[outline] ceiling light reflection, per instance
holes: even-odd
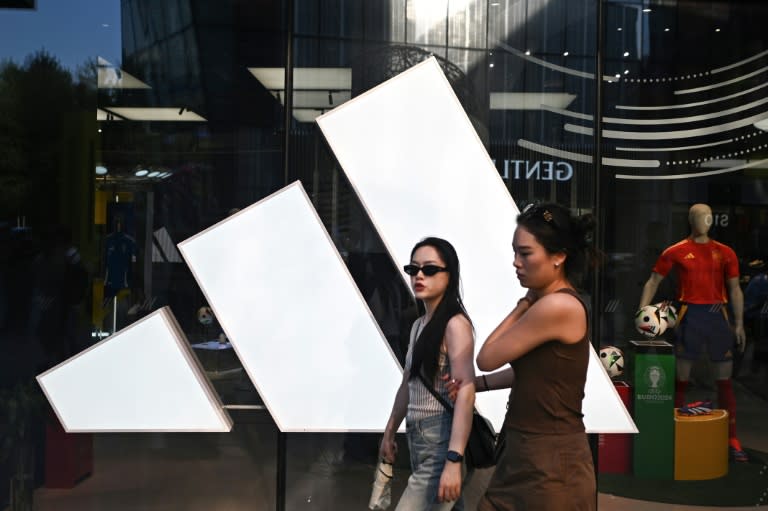
[[[301,90],[309,89],[314,90],[351,90],[352,78],[352,68],[332,68],[294,68],[293,83],[294,89]],[[249,72],[268,90],[285,90],[285,68],[248,68]]]
[[[148,108],[126,107],[110,107],[102,109],[108,113],[112,113],[128,121],[157,121],[180,122],[204,122],[207,120],[191,110],[184,108],[184,111],[179,115],[180,107],[166,107]],[[104,119],[108,121],[113,119]]]

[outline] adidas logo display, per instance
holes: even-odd
[[[402,378],[401,368],[302,186],[296,182],[177,245],[250,378],[282,432],[380,432],[390,415],[388,406]],[[413,244],[427,235],[444,237],[457,247],[463,270],[464,301],[476,329],[476,350],[524,294],[515,275],[511,238],[518,209],[435,59],[431,58],[325,114],[316,121],[397,267],[406,264]],[[38,378],[66,429],[82,431],[227,431],[232,424],[167,308],[140,330],[138,322]],[[592,348],[583,403],[584,423],[589,433],[634,433],[638,430]],[[508,391],[478,393],[477,406],[500,430]],[[120,366],[123,386],[107,384]],[[146,348],[132,348],[133,339],[146,339]],[[489,266],[488,259],[503,263]]]

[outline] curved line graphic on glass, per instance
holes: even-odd
[[[642,132],[611,130],[603,130],[602,134],[603,138],[620,139],[643,140],[654,140],[675,139],[692,138],[720,133],[745,127],[753,124],[758,121],[768,118],[768,111],[739,120],[717,125],[695,129],[685,130]],[[590,127],[577,125],[566,123],[564,129],[569,132],[590,136],[593,136],[593,129]]]
[[[621,110],[667,110],[685,108],[691,108],[715,103],[728,100],[737,97],[748,94],[765,87],[768,86],[768,82],[758,85],[757,86],[725,96],[708,100],[690,103],[675,105],[643,106],[620,105],[616,105],[615,108]]]
[[[522,51],[506,44],[500,41],[497,41],[497,46],[502,49],[532,63],[550,69],[567,74],[587,79],[594,79],[595,74],[566,67],[548,62],[542,59],[529,55]],[[613,76],[604,75],[602,80],[612,82],[618,80]]]
[[[734,63],[723,67],[711,70],[711,74],[716,74],[738,67],[768,55],[768,49],[757,54],[740,61]]]
[[[636,126],[649,125],[657,125],[680,124],[709,120],[727,116],[757,107],[768,103],[768,96],[739,106],[717,112],[710,113],[687,117],[669,118],[634,119],[610,117],[603,117],[603,122],[611,124],[638,125]],[[569,110],[546,105],[542,105],[541,109],[554,113],[587,121],[593,121],[594,116],[571,111]]]
[[[585,163],[593,163],[593,156],[580,153],[572,152],[550,147],[523,139],[518,139],[518,146],[541,153],[556,157],[563,158]],[[625,167],[642,168],[656,168],[660,166],[660,160],[637,160],[602,157],[602,165]]]
[[[708,143],[695,145],[674,147],[652,147],[648,148],[628,147],[616,147],[616,151],[643,152],[666,152],[687,150],[696,149],[721,145],[733,142],[734,138]]]
[[[768,66],[765,66],[752,72],[732,79],[717,83],[690,89],[677,90],[673,92],[676,95],[692,94],[693,93],[701,92],[734,84],[748,79],[768,71]]]
[[[566,67],[551,63],[539,58],[530,55],[497,39],[496,46],[532,63],[567,74],[580,77],[587,79],[594,79],[595,74]],[[699,88],[675,91],[675,94],[687,94],[724,86],[746,79],[766,70],[768,66],[752,73],[747,74],[728,81]],[[721,73],[726,71],[743,65],[768,55],[768,49],[750,57],[726,66],[708,71],[699,74],[709,75]],[[611,75],[603,75],[603,81],[614,82],[622,79]],[[691,79],[691,75],[683,78]]]
[[[731,64],[715,69],[692,74],[677,76],[672,76],[672,75],[656,77],[629,79],[630,82],[638,83],[642,80],[643,83],[650,82],[662,82],[694,79],[700,77],[717,74],[733,69],[768,55],[768,50],[767,50]]]
[[[749,168],[758,167],[768,164],[768,159],[765,159],[722,169],[692,173],[669,175],[634,175],[616,174],[616,179],[631,180],[673,180],[688,179],[716,175],[730,173]]]

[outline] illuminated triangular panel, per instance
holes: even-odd
[[[403,377],[397,361],[301,185],[294,183],[265,199],[229,217],[213,227],[179,244],[179,248],[243,365],[281,431],[296,432],[379,431],[386,425],[395,389]]]
[[[476,350],[524,294],[515,275],[511,242],[518,210],[462,107],[435,59],[431,58],[318,118],[318,124],[395,262],[400,266],[408,263],[411,249],[418,240],[430,235],[442,237],[454,244],[461,261],[464,301],[476,329]],[[593,352],[585,390],[585,425],[590,432],[612,431],[637,432],[634,424],[613,386]],[[506,408],[507,392],[478,393],[478,406],[500,428]],[[394,385],[389,390],[393,396],[396,389]]]
[[[224,409],[175,319],[168,308],[162,308],[37,377],[38,381],[66,431],[71,432],[226,432],[232,428],[232,421]]]

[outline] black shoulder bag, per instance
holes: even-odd
[[[503,450],[505,443],[502,435],[496,435],[491,422],[473,409],[472,426],[464,454],[467,466],[471,469],[480,468],[487,468],[495,466]],[[428,384],[422,373],[419,378],[430,393],[453,415],[454,408]]]

